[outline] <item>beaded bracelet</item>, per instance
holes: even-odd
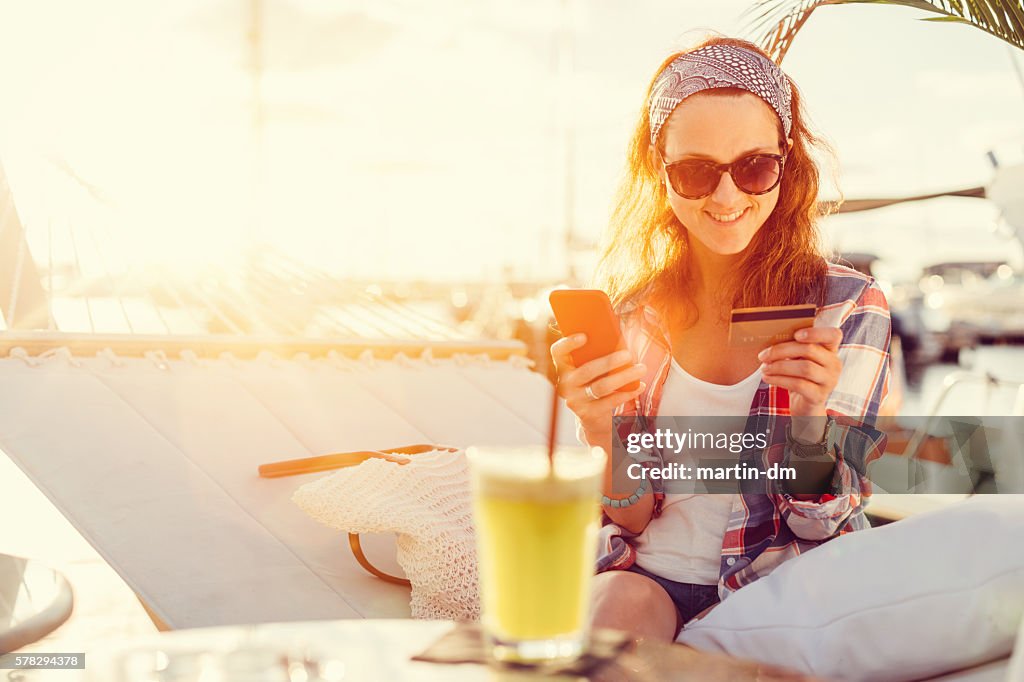
[[[619,499],[614,499],[610,498],[606,495],[602,495],[602,504],[614,508],[622,508],[630,506],[638,502],[641,496],[645,493],[648,483],[646,478],[642,478],[640,485],[635,492],[627,498]]]

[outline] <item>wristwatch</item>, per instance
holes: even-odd
[[[792,453],[799,458],[822,458],[830,453],[835,442],[835,420],[828,415],[823,435],[820,441],[816,443],[806,443],[795,438],[791,433],[792,418],[787,422],[786,431],[787,443]]]

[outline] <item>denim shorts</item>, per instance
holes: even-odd
[[[668,594],[675,606],[678,614],[677,633],[687,622],[707,608],[719,602],[718,585],[705,585],[676,582],[656,575],[634,564],[627,570],[648,577],[660,585]]]

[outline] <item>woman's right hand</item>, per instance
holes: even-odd
[[[644,365],[635,363],[634,354],[628,350],[621,350],[588,362],[578,367],[573,363],[571,352],[586,345],[585,334],[576,334],[559,340],[551,345],[551,353],[558,377],[557,386],[558,394],[565,400],[567,407],[578,417],[590,444],[594,446],[611,435],[612,416],[616,408],[640,394],[646,388],[643,383],[635,390],[622,390],[623,386],[642,379],[647,371]]]

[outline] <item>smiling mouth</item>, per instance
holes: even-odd
[[[723,214],[706,211],[704,212],[716,223],[722,225],[730,225],[735,223],[742,219],[749,209],[749,207],[735,212]]]

